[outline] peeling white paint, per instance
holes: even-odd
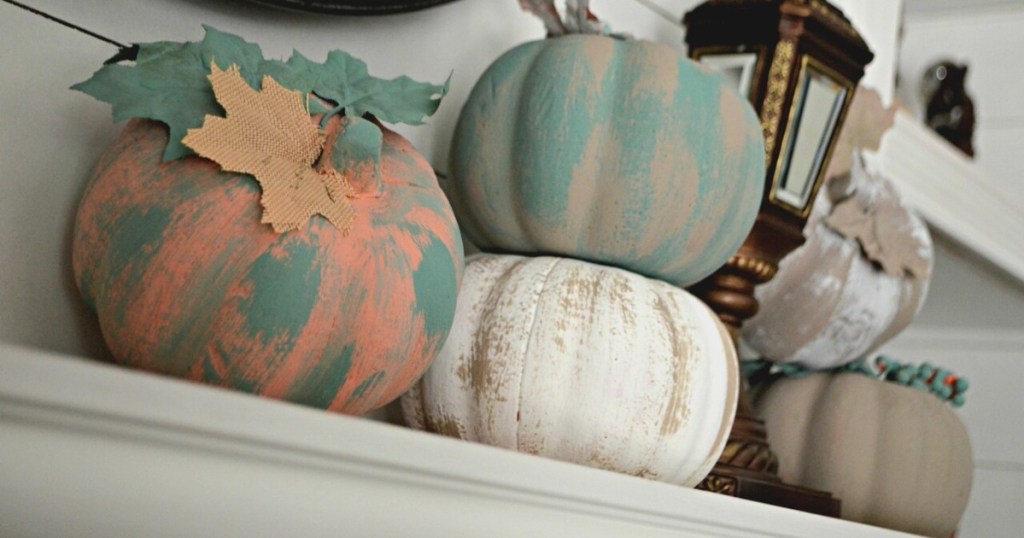
[[[708,473],[723,449],[735,412],[738,378],[736,352],[717,318],[703,303],[681,289],[622,270],[565,258],[480,255],[468,259],[454,325],[442,352],[415,389],[402,398],[403,409],[411,426],[496,446],[681,485],[694,486]]]

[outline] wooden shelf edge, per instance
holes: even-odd
[[[1012,197],[989,177],[987,173],[930,130],[905,110],[896,113],[894,126],[884,136],[877,155],[879,170],[894,183],[908,202],[934,227],[1024,284],[1024,201]]]
[[[427,536],[477,535],[500,536],[584,535],[589,536],[906,536],[894,532],[454,440],[366,420],[341,416],[237,393],[0,343],[0,481],[7,502],[0,503],[0,535],[324,535]]]

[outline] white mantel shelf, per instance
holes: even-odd
[[[1024,201],[1012,197],[982,169],[903,109],[896,113],[894,125],[884,136],[878,154],[880,171],[894,183],[903,195],[931,225],[1024,284]]]
[[[691,536],[695,537],[800,536],[908,536],[903,534],[468,443],[367,420],[351,418],[78,359],[0,344],[0,536],[350,536],[354,537],[553,536]]]

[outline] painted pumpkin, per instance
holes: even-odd
[[[725,445],[735,412],[739,367],[728,334],[705,304],[681,289],[622,270],[564,258],[482,254],[469,258],[452,331],[439,357],[423,377],[401,400],[404,415],[411,426],[471,441],[686,486],[694,486],[709,472]]]
[[[753,225],[763,191],[764,153],[761,127],[750,105],[719,77],[662,44],[589,35],[570,35],[524,44],[504,54],[484,73],[471,92],[458,120],[451,151],[449,196],[466,236],[484,251],[559,255],[617,266],[680,286],[692,285],[723,265],[737,250]]]
[[[318,216],[296,231],[278,234],[261,222],[260,189],[251,177],[221,172],[215,163],[195,157],[160,163],[167,136],[164,125],[133,119],[97,166],[79,207],[73,242],[73,268],[84,300],[96,310],[104,336],[120,364],[351,414],[361,414],[394,400],[416,380],[436,356],[450,328],[463,263],[461,242],[454,218],[428,163],[401,137],[383,127],[382,185],[367,185],[350,201],[358,214],[347,235]]]
[[[775,277],[757,288],[755,294],[760,304],[759,313],[744,324],[741,336],[749,346],[768,359],[784,363],[795,362],[813,369],[833,368],[867,355],[895,336],[909,325],[923,305],[930,281],[933,261],[933,247],[926,224],[907,207],[889,181],[870,172],[861,158],[855,158],[851,174],[832,179],[819,193],[804,232],[807,242],[784,258]]]
[[[779,459],[779,475],[784,481],[832,493],[841,500],[844,519],[920,534],[946,538],[954,532],[966,508],[971,487],[973,462],[968,433],[954,411],[934,396],[923,391],[853,373],[832,374],[816,373],[805,378],[778,380],[761,392],[754,402],[770,433],[770,442]]]

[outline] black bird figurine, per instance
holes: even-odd
[[[974,103],[964,87],[968,68],[967,64],[957,64],[951,61],[944,60],[930,66],[925,72],[921,86],[926,103],[926,123],[937,133],[969,156],[974,157],[973,138],[975,123]]]

